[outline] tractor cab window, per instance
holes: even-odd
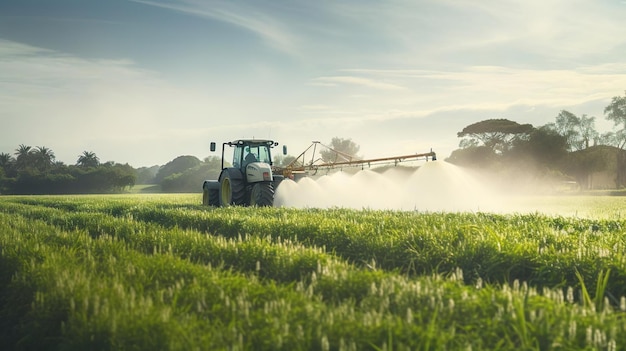
[[[241,166],[242,159],[243,147],[239,146],[238,146],[234,149],[233,160],[233,167],[238,168]]]
[[[267,163],[269,164],[271,163],[270,150],[268,146],[266,145],[262,145],[258,147],[258,158],[259,162]]]
[[[259,160],[258,155],[258,148],[254,146],[246,146],[244,149],[244,166],[247,166],[247,164],[260,161]]]
[[[251,145],[238,145],[235,149],[233,157],[233,166],[237,168],[245,168],[249,164],[253,162],[271,163],[271,157],[270,146],[265,144],[253,144]]]

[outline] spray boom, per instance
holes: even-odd
[[[361,167],[377,165],[390,164],[397,165],[402,162],[425,160],[436,160],[436,154],[431,148],[430,152],[370,159],[357,159],[353,156],[331,148],[317,141],[313,141],[309,147],[284,168],[277,168],[277,171],[282,173],[285,177],[293,178],[294,174],[302,174],[311,171],[315,173],[320,170],[328,170],[346,167]],[[322,147],[330,151],[334,157],[332,161],[324,161],[321,157],[317,157],[318,146]],[[310,161],[306,162],[306,156],[310,152]]]

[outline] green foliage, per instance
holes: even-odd
[[[17,177],[7,182],[6,191],[11,194],[62,194],[85,193],[105,193],[120,192],[124,189],[133,185],[135,181],[135,173],[131,166],[118,164],[110,165],[106,164],[95,168],[82,169],[74,166],[68,167],[64,166],[53,169],[46,172],[41,172],[30,168],[20,171]]]
[[[615,188],[623,187],[626,182],[626,173],[623,166],[626,162],[626,158],[616,152],[616,148],[603,145],[590,145],[590,141],[597,142],[600,138],[594,126],[595,117],[577,116],[563,109],[557,117],[556,122],[535,129],[528,125],[523,125],[503,119],[482,121],[465,127],[463,131],[458,133],[458,137],[465,137],[461,141],[462,148],[454,151],[447,161],[461,166],[484,170],[489,169],[506,184],[517,188],[527,179],[530,184],[534,180],[540,180],[546,184],[557,184],[566,181],[576,180],[581,190],[594,189],[592,174],[600,172],[611,172],[615,174]],[[615,132],[612,137],[603,136],[603,140],[620,138],[621,132]],[[606,178],[600,183],[606,187],[608,182],[605,175],[600,176]]]
[[[555,131],[557,134],[562,136],[566,141],[568,151],[582,150],[588,148],[592,141],[599,139],[599,134],[595,129],[595,117],[587,117],[587,115],[583,115],[579,117],[568,111],[562,110],[556,118],[555,123],[548,124],[546,127]]]
[[[160,168],[155,177],[155,182],[159,183],[166,178],[175,174],[179,174],[184,172],[192,168],[199,166],[201,162],[197,157],[193,156],[180,156],[169,162]]]
[[[5,194],[63,194],[86,193],[112,193],[121,192],[125,189],[134,185],[136,177],[134,169],[127,164],[117,164],[111,161],[101,165],[95,153],[85,151],[79,159],[78,166],[67,166],[60,162],[54,162],[55,157],[53,151],[45,147],[39,147],[34,148],[21,144],[15,152],[16,158],[12,158],[9,154],[0,153],[0,169],[5,173],[5,178],[0,178],[0,193]]]
[[[87,168],[92,167],[96,167],[100,165],[100,161],[96,154],[93,152],[87,151],[85,151],[78,157],[76,165],[80,167],[84,167]]]
[[[136,183],[139,184],[156,184],[155,177],[160,167],[160,166],[156,165],[155,166],[147,167],[141,167],[137,169],[136,170],[137,176]]]
[[[550,167],[556,169],[560,166],[562,162],[568,155],[568,146],[566,138],[547,127],[542,127],[532,131],[527,140],[517,140],[514,144],[512,150],[506,156],[512,163],[519,159],[529,159],[538,165]]]
[[[621,129],[626,129],[626,96],[621,97],[617,96],[612,98],[611,102],[604,110],[605,115],[607,120],[615,122],[614,123],[616,127],[620,125],[624,128]]]
[[[273,162],[275,166],[281,167],[285,167],[295,160],[295,156],[287,155],[276,154],[274,155],[273,156]]]
[[[563,167],[565,171],[573,176],[584,189],[589,189],[591,186],[591,176],[593,172],[608,171],[615,172],[616,166],[616,160],[619,155],[625,152],[614,147],[601,145],[590,147],[586,149],[574,152],[568,154],[567,161]]]
[[[218,178],[221,171],[221,163],[217,157],[210,157],[200,164],[192,168],[190,168],[180,173],[173,174],[163,179],[160,184],[163,192],[170,193],[174,192],[195,193],[199,193],[204,180],[210,179],[214,180]]]
[[[269,208],[209,208],[201,206],[197,195],[142,195],[134,196],[87,196],[1,197],[0,206],[0,344],[9,349],[116,349],[397,350],[622,349],[626,343],[624,311],[626,307],[626,242],[622,233],[626,223],[622,217],[611,219],[553,217],[536,214],[433,213]],[[620,213],[625,201],[621,198],[597,199],[599,213]]]
[[[323,162],[341,162],[348,161],[352,158],[356,159],[360,148],[361,147],[350,139],[351,138],[345,139],[337,137],[333,137],[330,144],[327,149],[319,151],[320,156]]]
[[[472,146],[470,147],[458,149],[453,151],[446,161],[459,166],[485,169],[492,168],[499,163],[498,155],[490,148],[486,146]]]
[[[516,122],[505,119],[489,119],[466,126],[463,130],[457,133],[457,137],[464,138],[466,137],[470,139],[464,143],[472,145],[479,145],[478,141],[498,154],[508,151],[511,147],[513,142],[520,139],[526,139],[534,129],[532,125],[528,124],[519,124]]]

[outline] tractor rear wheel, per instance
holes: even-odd
[[[203,193],[202,202],[203,205],[208,206],[209,204],[209,190],[205,189],[203,189]]]
[[[266,206],[273,206],[274,194],[274,188],[272,182],[261,182],[254,184],[251,191],[250,202],[250,206],[257,206],[261,207]]]
[[[208,203],[210,206],[214,206],[217,207],[220,205],[219,194],[219,189],[211,189],[210,191],[209,189],[208,199]]]
[[[245,205],[245,197],[246,193],[245,188],[245,184],[243,180],[235,179],[231,178],[228,172],[225,172],[221,180],[221,183],[219,189],[219,202],[221,206],[241,205]]]

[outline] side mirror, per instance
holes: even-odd
[[[285,145],[283,145],[282,151],[283,155],[287,155],[287,146]]]
[[[215,152],[216,150],[216,144],[215,142],[211,142],[210,145],[210,150],[211,152]]]

